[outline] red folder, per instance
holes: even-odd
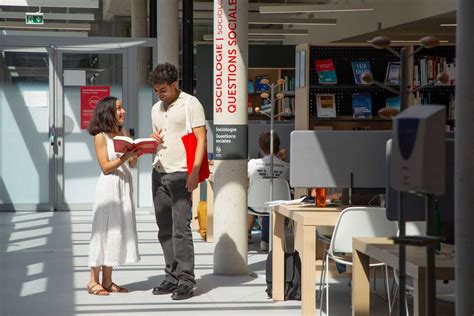
[[[191,124],[189,118],[188,112],[189,106],[189,102],[192,97],[189,97],[185,105],[186,127],[186,135],[182,136],[183,143],[186,153],[186,161],[187,165],[188,175],[190,175],[193,169],[194,164],[197,145],[197,140],[192,130]],[[204,151],[202,161],[199,172],[199,182],[206,180],[210,174],[207,155],[207,151]]]

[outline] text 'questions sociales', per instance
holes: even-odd
[[[219,0],[217,3],[216,16],[217,14],[217,22],[214,41],[215,45],[215,109],[216,113],[223,113],[224,109],[229,113],[235,113],[237,109],[237,51],[237,0],[227,0],[228,7],[225,13],[223,9],[223,0]],[[227,100],[223,99],[226,90]]]

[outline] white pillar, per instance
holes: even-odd
[[[147,0],[135,0],[131,2],[131,37],[136,38],[147,38]],[[149,54],[147,48],[139,48],[138,51],[137,72],[139,84],[139,88],[144,87],[146,83],[148,78],[148,74],[147,63]]]
[[[214,136],[214,234],[215,239],[214,262],[214,273],[224,275],[243,275],[248,273],[247,258],[247,231],[246,227],[247,207],[247,188],[248,184],[247,173],[247,71],[248,49],[248,0],[230,0],[226,1],[214,0],[214,85],[213,107],[215,131]]]
[[[135,0],[131,2],[131,36],[134,37],[143,37],[141,38],[147,37],[147,0]]]
[[[474,115],[474,90],[472,86],[474,79],[474,60],[472,56],[474,49],[474,2],[470,0],[458,0],[457,16],[456,53],[457,74],[456,83],[456,102],[455,117],[456,121],[455,148],[455,221],[456,299],[456,315],[474,315],[474,270],[471,266],[474,262],[474,231],[472,227],[474,220],[474,213],[472,208],[474,204],[474,126],[472,122]]]
[[[173,64],[179,69],[179,17],[178,12],[179,8],[178,4],[178,0],[157,0],[157,35],[158,47],[157,51],[158,57],[158,63],[163,63],[167,62]]]

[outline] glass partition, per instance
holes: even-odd
[[[0,48],[0,204],[14,205],[23,204],[37,205],[50,203],[49,163],[50,147],[48,139],[50,110],[49,105],[49,61],[46,49],[37,49],[33,51],[9,50]]]
[[[138,138],[150,137],[152,131],[151,110],[154,103],[154,95],[152,87],[148,84],[148,76],[152,68],[151,55],[152,57],[152,49],[150,48],[138,47],[138,106],[136,112],[138,115]],[[153,207],[151,185],[152,161],[153,155],[145,155],[140,157],[138,166],[137,195],[137,203],[138,207]]]
[[[123,70],[123,61],[122,54],[100,53],[63,53],[62,61],[64,104],[64,140],[63,173],[63,203],[68,205],[75,204],[87,204],[92,203],[98,178],[101,172],[96,159],[93,137],[89,134],[85,126],[87,125],[84,104],[81,111],[81,87],[88,87],[97,89],[88,89],[92,93],[96,90],[102,96],[101,86],[110,90],[110,95],[122,99],[123,94],[122,90],[123,84],[122,74]],[[83,91],[83,98],[87,98],[87,92]],[[127,111],[127,106],[124,102],[124,106]]]

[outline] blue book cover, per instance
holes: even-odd
[[[386,98],[386,107],[393,108],[399,111],[400,111],[400,97],[398,96],[393,96],[395,97],[390,97]]]
[[[352,108],[353,118],[371,118],[372,116],[372,110],[371,97],[370,93],[364,92],[360,92],[362,93],[353,93],[352,96]]]
[[[352,64],[353,73],[354,75],[354,79],[356,84],[366,84],[361,79],[361,75],[364,73],[368,73],[372,74],[371,69],[370,62],[368,61],[354,61],[350,64]]]
[[[255,88],[256,92],[264,92],[269,90],[269,85],[261,83],[261,80],[264,79],[268,79],[268,77],[266,76],[256,76],[255,81]]]
[[[253,93],[255,92],[253,80],[248,80],[248,93],[252,94]]]

